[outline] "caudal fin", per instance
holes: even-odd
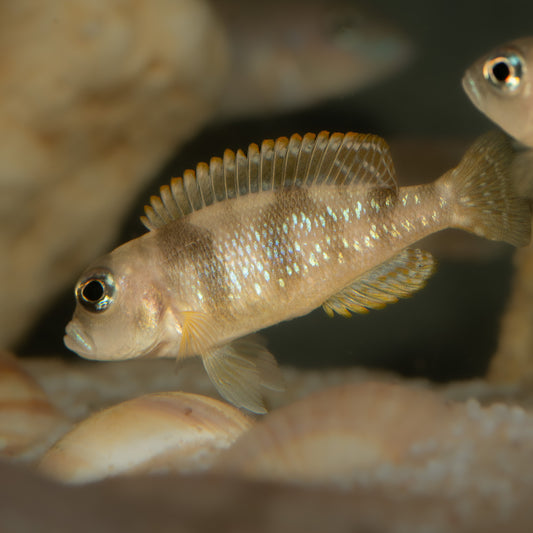
[[[531,219],[530,204],[528,200],[519,196],[515,189],[511,173],[511,168],[515,155],[509,138],[502,132],[495,130],[480,137],[468,150],[457,167],[447,173],[439,180],[441,184],[451,188],[455,203],[453,226],[463,229],[492,240],[504,241],[516,246],[524,246],[529,243],[531,231]]]

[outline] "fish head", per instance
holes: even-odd
[[[99,259],[86,269],[80,277],[75,288],[76,306],[72,320],[67,325],[64,340],[66,346],[80,356],[88,359],[101,360],[121,360],[145,356],[158,355],[163,346],[167,347],[171,339],[174,346],[179,345],[180,331],[174,327],[169,327],[167,297],[163,284],[157,278],[157,269],[153,268],[154,257],[149,250],[139,250],[134,246],[129,246],[136,241],[130,241],[109,254]]]
[[[528,69],[533,67],[533,38],[523,38],[497,48],[476,61],[467,70],[462,80],[463,88],[475,106],[489,118],[517,140],[529,146],[533,146],[533,113],[532,72]]]
[[[266,3],[247,4],[236,0],[215,3],[228,29],[233,57],[233,70],[221,97],[221,114],[228,116],[294,110],[362,89],[400,70],[412,59],[414,49],[412,41],[406,33],[379,15],[351,0],[276,0]]]

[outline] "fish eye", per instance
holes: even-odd
[[[517,90],[521,83],[523,75],[523,69],[524,61],[520,54],[514,51],[509,51],[497,55],[487,60],[483,67],[483,77],[495,87],[506,92],[513,92]]]
[[[357,44],[357,36],[361,29],[365,27],[365,22],[361,14],[351,11],[353,12],[337,12],[329,14],[327,21],[328,32],[335,42],[349,46],[353,46]]]
[[[86,309],[92,312],[101,312],[107,309],[113,303],[115,291],[115,284],[112,274],[108,270],[102,269],[98,269],[82,280],[78,284],[75,292],[77,301]]]

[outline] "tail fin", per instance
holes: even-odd
[[[515,155],[510,140],[503,132],[495,130],[480,137],[468,150],[457,167],[447,173],[438,182],[450,188],[455,201],[455,207],[452,225],[492,240],[504,241],[516,246],[524,246],[529,243],[531,231],[531,216],[529,200],[521,198],[516,191],[511,176],[511,168]]]

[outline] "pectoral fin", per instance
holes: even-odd
[[[365,313],[372,309],[380,309],[391,303],[397,302],[399,298],[409,296],[423,287],[435,270],[436,263],[430,253],[415,249],[405,249],[396,256],[367,272],[341,291],[328,299],[322,306],[328,315],[332,316],[335,312],[343,316],[349,316],[353,313]]]
[[[252,336],[237,340],[230,344],[202,353],[203,364],[211,380],[222,397],[238,407],[244,408],[256,413],[262,414],[267,412],[264,403],[261,389],[283,390],[283,379],[281,373],[273,356],[263,345],[257,342],[256,337]]]

